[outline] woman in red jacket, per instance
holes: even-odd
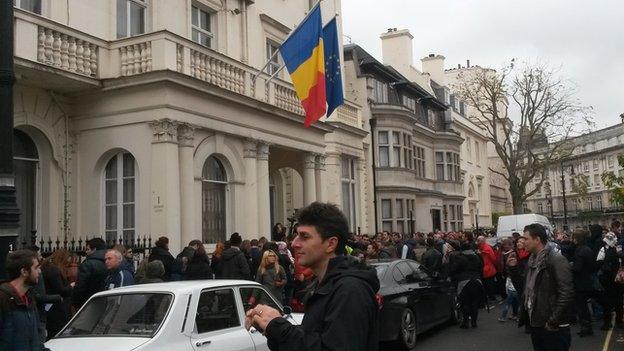
[[[486,242],[486,238],[483,236],[479,236],[477,239],[477,243],[478,247],[483,263],[483,277],[485,290],[487,295],[488,299],[493,299],[495,295],[495,280],[497,272],[496,267],[496,256],[491,246]]]

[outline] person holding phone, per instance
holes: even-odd
[[[379,349],[379,337],[378,306],[375,295],[380,286],[375,269],[345,255],[345,247],[348,237],[349,227],[345,216],[336,205],[324,203],[314,202],[297,213],[297,236],[293,239],[292,247],[299,263],[313,271],[316,279],[308,289],[308,293],[304,299],[305,303],[304,317],[301,325],[294,325],[282,316],[281,311],[261,303],[247,311],[245,325],[248,329],[253,327],[263,332],[266,337],[269,348],[274,351],[296,350],[301,351],[314,350],[375,351]]]

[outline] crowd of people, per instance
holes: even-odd
[[[613,222],[609,229],[594,224],[585,229],[547,233],[538,225],[528,226],[525,231],[506,238],[496,238],[493,232],[435,232],[410,235],[382,232],[372,236],[351,233],[345,247],[345,253],[362,261],[400,258],[416,260],[425,272],[434,279],[448,279],[456,285],[462,314],[460,328],[477,328],[479,310],[499,301],[503,306],[499,321],[521,320],[528,306],[532,317],[542,308],[544,317],[557,313],[557,319],[535,323],[535,318],[524,322],[528,332],[535,332],[534,328],[567,327],[569,323],[578,322],[580,337],[593,335],[592,318],[603,318],[602,330],[611,329],[614,314],[617,327],[624,328],[623,314],[624,274],[622,267],[624,237],[619,222]],[[244,241],[239,233],[233,233],[226,242],[217,243],[214,252],[208,254],[201,240],[193,240],[175,257],[169,250],[167,237],[160,237],[144,260],[137,262],[131,248],[118,245],[109,248],[101,238],[94,238],[86,242],[86,256],[76,269],[72,253],[62,248],[43,260],[36,247],[13,252],[6,263],[10,282],[0,286],[0,305],[3,310],[22,311],[22,314],[10,314],[18,321],[14,324],[37,328],[37,339],[42,342],[58,333],[78,308],[96,292],[129,285],[184,280],[213,279],[236,279],[253,280],[265,286],[272,294],[297,311],[303,311],[303,296],[305,289],[314,279],[313,271],[301,265],[293,254],[291,245],[296,233],[296,227],[289,230],[278,222],[269,237]],[[546,305],[538,298],[541,294],[555,294],[562,305]],[[3,312],[1,333],[8,333],[6,316]],[[34,261],[42,275],[24,272],[32,268]],[[36,326],[28,325],[31,315],[38,315]],[[547,274],[538,274],[545,265]],[[531,306],[532,297],[539,302]],[[22,283],[13,283],[17,279],[23,279]],[[550,285],[547,280],[557,278]]]

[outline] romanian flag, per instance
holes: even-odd
[[[308,16],[281,46],[280,52],[290,75],[297,94],[301,102],[306,114],[304,126],[308,127],[323,116],[326,112],[325,64],[323,38],[322,21],[320,7],[317,5]]]

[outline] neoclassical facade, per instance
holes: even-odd
[[[336,202],[346,211],[352,230],[370,231],[368,212],[364,210],[366,182],[366,135],[359,105],[349,101],[329,117],[307,129],[303,127],[303,112],[286,72],[277,72],[282,61],[271,54],[311,7],[308,1],[297,2],[237,0],[126,0],[91,2],[87,4],[45,0],[15,3],[15,57],[17,81],[15,89],[15,150],[17,199],[22,210],[20,241],[26,241],[34,230],[40,239],[73,238],[97,235],[113,240],[168,235],[173,253],[192,239],[201,239],[208,244],[223,240],[236,230],[246,238],[269,236],[273,223],[285,223],[295,210],[315,200]],[[340,2],[323,3],[325,16],[340,12]],[[259,71],[270,58],[267,71]]]
[[[569,139],[568,143],[573,150],[571,155],[558,164],[554,165],[546,170],[544,182],[535,194],[528,199],[523,206],[525,212],[539,213],[549,218],[557,228],[564,229],[567,214],[567,225],[570,230],[592,224],[599,224],[608,227],[613,220],[624,221],[624,207],[613,202],[611,198],[610,190],[602,183],[602,173],[611,172],[619,176],[624,176],[624,169],[618,164],[617,157],[624,153],[624,117],[621,123]],[[540,175],[527,185],[527,191],[533,191],[542,180]],[[566,198],[566,212],[564,216],[564,191]]]

